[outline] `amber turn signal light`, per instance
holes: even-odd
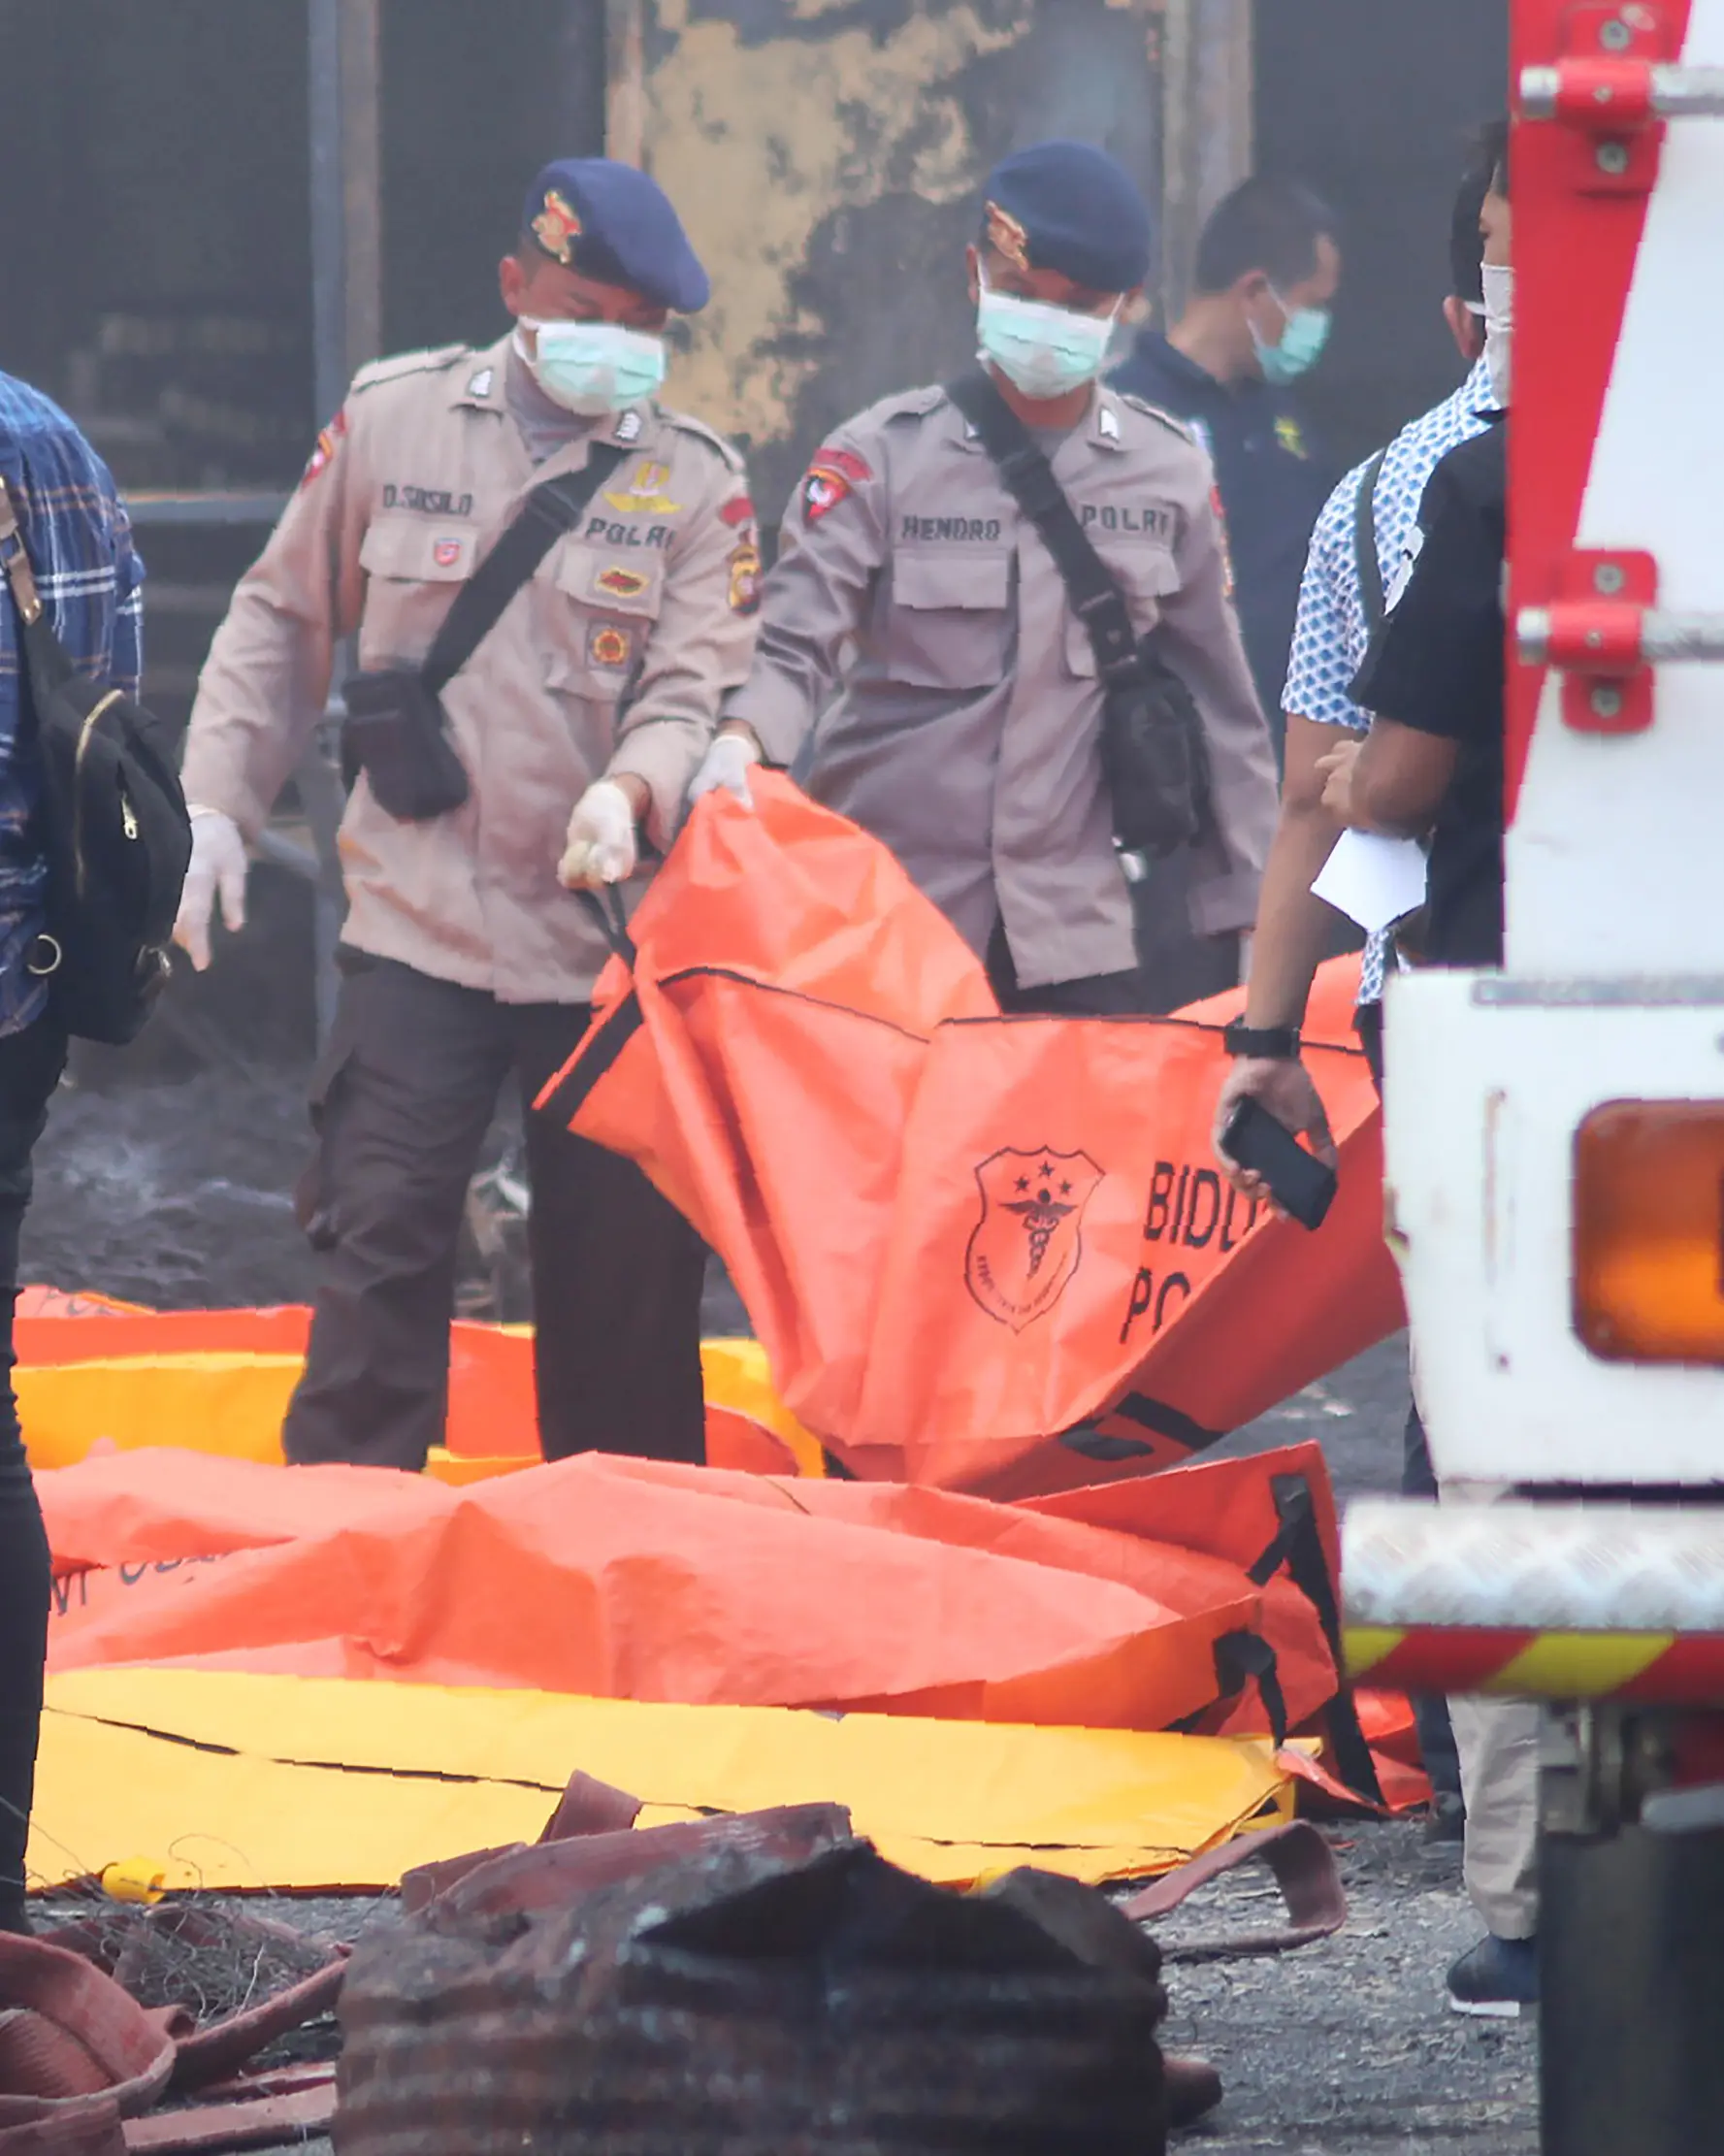
[[[1619,1101],[1600,1106],[1582,1122],[1576,1138],[1574,1182],[1575,1329],[1594,1356],[1610,1361],[1724,1364],[1724,1102]]]

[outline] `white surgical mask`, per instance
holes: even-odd
[[[603,321],[543,321],[521,316],[521,329],[535,331],[537,350],[528,360],[542,390],[554,402],[576,415],[594,417],[623,410],[653,396],[664,382],[667,361],[663,338]]]
[[[992,290],[983,282],[978,307],[978,337],[981,360],[997,368],[1025,397],[1047,401],[1066,395],[1098,379],[1104,368],[1122,300],[1105,315],[1090,315],[1053,305]]]
[[[1509,265],[1485,265],[1482,270],[1486,336],[1485,356],[1498,405],[1503,409],[1509,408],[1511,396],[1513,313],[1513,270]]]

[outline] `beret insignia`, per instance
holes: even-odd
[[[554,189],[545,194],[542,212],[534,218],[532,228],[536,238],[547,253],[565,267],[570,266],[573,241],[581,237],[583,229],[580,219],[561,192]]]

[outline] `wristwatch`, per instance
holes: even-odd
[[[1223,1044],[1226,1055],[1237,1060],[1298,1061],[1301,1053],[1301,1036],[1297,1027],[1251,1028],[1243,1018],[1230,1022],[1223,1031]]]

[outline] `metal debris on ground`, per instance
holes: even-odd
[[[548,1844],[472,1873],[386,1940],[360,1944],[343,1991],[337,2144],[343,2156],[494,2156],[531,2146],[696,2156],[769,2146],[792,2155],[1055,2148],[1066,2156],[1161,2156],[1166,2135],[1161,2061],[1154,2039],[1166,2007],[1155,1944],[1092,1890],[1051,1875],[1018,1871],[979,1894],[961,1895],[909,1876],[803,1811]]]

